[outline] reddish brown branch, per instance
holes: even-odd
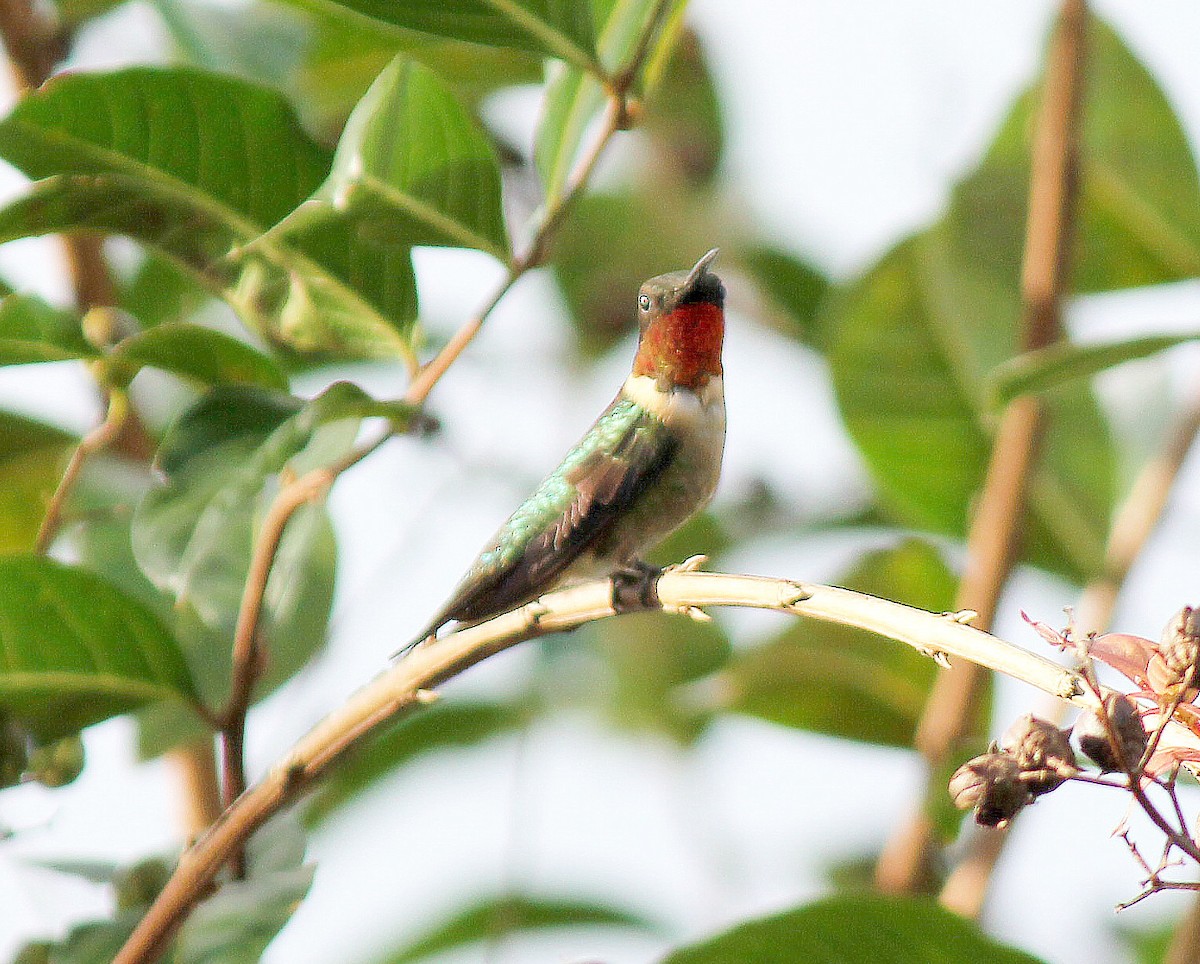
[[[1087,10],[1084,0],[1064,0],[1049,51],[1040,113],[1033,151],[1022,281],[1021,349],[1031,350],[1049,345],[1060,338],[1060,307],[1066,286],[1076,184]],[[1028,485],[1035,463],[1044,420],[1040,403],[1033,397],[1015,399],[1002,415],[978,506],[968,534],[968,561],[957,595],[956,608],[978,611],[982,628],[990,627],[998,599],[1011,570],[1019,545]],[[917,743],[933,775],[943,767],[974,723],[986,674],[974,665],[960,664],[940,674],[919,724]],[[889,841],[876,867],[876,884],[887,892],[913,892],[931,879],[937,837],[925,811],[944,790],[930,779],[921,808]],[[981,895],[987,881],[981,881],[974,893]]]

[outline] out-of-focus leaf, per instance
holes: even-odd
[[[0,211],[0,241],[50,232],[89,231],[124,234],[167,255],[191,271],[267,337],[305,351],[335,351],[354,356],[389,357],[410,353],[408,335],[415,312],[415,290],[407,247],[344,225],[338,237],[260,235],[313,192],[329,167],[329,156],[305,135],[280,95],[236,79],[189,69],[135,68],[106,74],[63,74],[24,99],[0,125],[0,154],[38,182],[30,194]]]
[[[311,433],[289,432],[302,403],[289,397],[257,390],[228,388],[211,391],[180,419],[161,447],[157,462],[167,475],[167,484],[150,491],[138,506],[133,523],[133,550],[141,569],[161,589],[195,607],[201,619],[214,626],[233,625],[251,553],[258,500],[268,478],[276,473],[311,439]],[[277,447],[268,444],[277,429],[285,437]]]
[[[610,686],[598,695],[608,702],[602,708],[617,725],[632,729],[644,729],[661,732],[684,744],[696,740],[708,723],[708,713],[697,709],[679,697],[680,687],[713,673],[730,655],[729,641],[717,625],[659,613],[640,613],[598,623],[593,626],[598,649],[612,678]]]
[[[1014,357],[996,368],[989,377],[992,396],[1000,407],[1021,394],[1044,392],[1075,380],[1089,377],[1102,371],[1129,361],[1141,359],[1191,341],[1200,340],[1200,332],[1176,335],[1152,335],[1120,341],[1082,345],[1062,343]]]
[[[595,355],[611,347],[618,339],[636,328],[636,296],[643,281],[658,274],[690,267],[688,260],[700,257],[720,235],[711,203],[683,194],[671,194],[664,188],[656,193],[645,190],[615,194],[591,194],[580,199],[555,240],[552,268],[569,305],[583,351]]]
[[[85,21],[106,14],[127,0],[55,0],[54,7],[57,14],[64,24],[70,27],[76,27]]]
[[[167,481],[144,496],[132,520],[132,548],[139,567],[159,589],[170,596],[178,632],[205,698],[220,700],[228,687],[228,640],[234,626],[262,513],[275,493],[277,474],[287,467],[298,474],[333,461],[350,449],[363,416],[395,416],[400,409],[394,404],[375,402],[354,386],[340,382],[310,402],[260,388],[229,386],[213,389],[180,417],[161,444],[156,462]],[[336,546],[325,508],[311,504],[298,510],[285,530],[266,589],[261,627],[268,661],[256,695],[262,695],[297,671],[324,642],[336,569]],[[157,711],[150,719],[151,727],[170,740],[190,735],[177,727],[179,721]],[[151,740],[147,745],[158,748],[162,740]]]
[[[82,740],[78,734],[73,734],[48,744],[35,748],[29,755],[26,771],[29,778],[47,787],[56,788],[67,785],[77,779],[85,765],[85,753]]]
[[[147,250],[146,255],[131,276],[118,284],[119,307],[138,320],[141,325],[148,328],[166,322],[184,321],[211,299],[210,293],[188,272],[175,262],[153,251]]]
[[[19,953],[13,964],[111,964],[145,912],[144,908],[119,912],[112,920],[86,922],[75,925],[63,940],[54,943],[39,941],[26,945]]]
[[[320,824],[382,779],[423,755],[447,749],[472,746],[522,727],[531,718],[531,708],[514,703],[444,702],[416,713],[356,753],[323,783],[305,810],[305,820],[311,826]]]
[[[779,249],[766,246],[756,246],[740,252],[741,259],[768,301],[780,311],[789,324],[787,331],[803,343],[823,352],[828,346],[828,334],[820,326],[822,317],[818,309],[829,290],[829,279],[810,265]]]
[[[293,518],[278,553],[264,596],[263,634],[269,642],[266,663],[256,696],[265,695],[298,672],[324,644],[333,604],[337,562],[337,545],[333,524],[326,509],[310,505],[299,511]]]
[[[1015,354],[1021,255],[1029,176],[1029,150],[1038,91],[1019,99],[978,170],[957,186],[943,222],[889,254],[832,314],[838,335],[832,353],[834,374],[847,422],[892,507],[905,522],[955,534],[963,532],[967,505],[978,487],[992,428],[986,374]],[[1105,290],[1200,275],[1200,180],[1179,123],[1153,79],[1108,26],[1093,20],[1089,38],[1088,107],[1084,114],[1080,205],[1073,262],[1078,291]],[[1079,580],[1098,566],[1112,498],[1112,455],[1109,431],[1083,386],[1071,385],[1052,392],[1044,465],[1033,484],[1025,557]]]
[[[176,641],[149,610],[94,574],[41,557],[12,556],[0,559],[0,707],[27,727],[41,743],[72,734],[88,725],[156,700],[193,700],[194,686]]]
[[[543,60],[533,53],[512,48],[490,47],[411,31],[357,15],[346,7],[288,0],[262,0],[247,9],[196,0],[154,0],[184,58],[193,65],[235,74],[256,83],[275,88],[291,99],[298,113],[318,136],[336,138],[351,110],[379,74],[400,52],[432,69],[465,101],[474,106],[485,95],[503,86],[541,81]]]
[[[554,66],[549,82],[536,138],[535,160],[543,181],[547,204],[554,204],[564,193],[584,136],[605,102],[605,94],[600,82],[593,73],[576,65],[562,63]],[[656,4],[651,0],[632,0],[625,2],[595,0],[591,4],[579,2],[579,8],[593,8],[600,31],[599,48],[602,61],[614,69],[632,55],[638,39],[649,22]],[[665,20],[675,28],[661,30],[649,50],[647,61],[661,59],[673,44],[678,31],[678,16],[686,4],[686,0],[674,0]]]
[[[484,45],[505,46],[536,52],[570,61],[587,70],[597,70],[591,7],[588,3],[558,0],[456,0],[451,4],[430,4],[424,0],[327,0],[349,10],[395,26]],[[309,6],[308,0],[291,0],[305,7]]]
[[[60,942],[35,942],[23,948],[16,960],[22,964],[110,964],[170,875],[170,868],[160,860],[150,859],[125,868],[100,864],[89,865],[77,862],[44,862],[44,866],[81,876],[98,883],[111,883],[115,891],[117,912],[112,919],[86,922],[76,925]],[[164,959],[175,964],[175,958],[169,953]]]
[[[806,620],[795,620],[775,639],[752,649],[737,652],[728,667],[719,674],[717,687],[723,707],[789,726],[867,742],[900,747],[911,746],[913,734],[937,669],[933,661],[908,647],[854,628]],[[952,609],[956,580],[936,551],[926,543],[911,540],[895,548],[869,554],[837,584],[935,612]],[[980,718],[986,720],[986,705],[980,705]]]
[[[1200,276],[1200,174],[1178,115],[1155,80],[1114,31],[1094,19],[1088,41],[1087,107],[1084,112],[1082,191],[1075,257],[1075,286],[1082,291],[1103,291]]]
[[[1117,932],[1121,943],[1126,947],[1130,962],[1137,964],[1164,964],[1180,924],[1180,920],[1171,920],[1161,923],[1152,923],[1142,928],[1135,928],[1127,926],[1120,927]]]
[[[882,503],[905,524],[961,537],[966,531],[969,507],[984,477],[994,424],[986,395],[986,372],[1012,353],[1018,313],[1015,282],[1005,283],[986,259],[968,257],[961,243],[965,230],[953,208],[946,221],[897,247],[859,281],[833,299],[825,329],[834,333],[829,359],[843,418],[878,484]],[[1101,561],[1112,499],[1113,461],[1110,432],[1086,386],[1070,386],[1047,396],[1049,430],[1030,493],[1024,544],[1025,558],[1079,580],[1095,570]]]
[[[0,301],[0,366],[95,357],[98,353],[84,338],[78,316],[72,312],[55,308],[36,296],[21,294],[9,294]]]
[[[422,934],[400,949],[381,958],[378,964],[409,964],[451,950],[495,939],[512,933],[571,927],[611,926],[650,932],[657,928],[640,915],[621,909],[589,901],[510,895],[485,900],[468,907]]]
[[[0,554],[32,550],[49,499],[55,489],[70,452],[79,440],[62,430],[13,413],[0,411]]]
[[[715,557],[730,547],[731,538],[714,514],[708,511],[703,511],[693,516],[677,530],[669,535],[649,552],[646,561],[659,566],[678,564],[695,555]]]
[[[175,944],[172,964],[257,964],[269,943],[292,916],[311,885],[315,867],[303,864],[304,840],[295,819],[286,817],[277,819],[255,834],[248,855],[248,875],[246,879],[225,882],[216,894],[199,904],[180,928]]]
[[[671,172],[680,176],[691,186],[701,186],[710,183],[719,166],[723,147],[723,134],[720,105],[701,41],[695,31],[684,29],[669,52],[661,79],[648,102],[642,129],[650,136],[656,153]]]
[[[165,322],[157,326],[123,339],[108,356],[108,363],[126,369],[130,376],[143,366],[149,366],[205,384],[249,384],[282,390],[287,388],[287,379],[271,359],[242,341],[212,329],[184,322]]]
[[[718,936],[671,953],[662,964],[791,964],[798,961],[827,961],[842,964],[959,964],[968,960],[976,964],[1038,964],[1037,958],[998,942],[984,934],[976,924],[946,910],[929,899],[872,895],[849,895],[830,898],[785,913],[744,923]]]
[[[508,239],[502,211],[499,167],[490,145],[471,117],[429,69],[400,56],[381,73],[351,115],[338,146],[330,176],[312,201],[303,205],[281,231],[304,228],[308,236],[328,230],[328,221],[351,224],[362,238],[386,239],[391,243],[458,246],[483,250],[504,261],[509,257]]]

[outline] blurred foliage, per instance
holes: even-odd
[[[510,268],[525,256],[533,225],[569,194],[621,71],[640,48],[623,163],[578,197],[545,250],[581,360],[596,359],[632,334],[638,284],[717,245],[736,316],[817,355],[828,368],[845,429],[878,487],[874,500],[827,524],[887,527],[896,544],[852,559],[839,583],[937,612],[952,608],[957,575],[947,563],[965,533],[991,448],[1001,403],[1036,390],[1051,412],[1042,463],[1032,484],[1021,561],[1081,582],[1098,570],[1115,499],[1114,466],[1127,460],[1090,391],[1093,375],[1195,335],[1020,353],[1020,271],[1038,81],[1016,99],[977,166],[956,185],[939,219],[900,241],[858,276],[837,281],[763,231],[725,180],[723,93],[680,0],[460,0],[448,5],[416,0],[150,0],[170,44],[166,63],[60,75],[22,99],[0,125],[0,157],[30,178],[28,190],[0,208],[0,241],[58,232],[123,236],[138,253],[113,273],[118,314],[81,314],[0,283],[0,365],[84,365],[105,393],[140,387],[144,369],[169,376],[171,388],[143,404],[152,460],[123,447],[90,460],[68,499],[52,559],[32,554],[46,506],[79,439],[33,415],[0,412],[0,783],[66,784],[85,766],[81,730],[118,714],[135,714],[144,756],[210,735],[231,683],[230,650],[254,542],[270,503],[288,479],[346,456],[368,418],[405,431],[415,423],[407,405],[368,396],[349,363],[369,359],[414,368],[423,357],[414,246],[471,248]],[[543,642],[520,690],[502,697],[455,695],[375,736],[319,787],[303,816],[318,831],[413,762],[513,735],[569,706],[620,733],[656,737],[682,755],[726,713],[883,747],[908,747],[935,667],[918,653],[841,627],[794,621],[762,642],[735,647],[721,624],[641,613]],[[1093,22],[1073,290],[1109,291],[1200,276],[1200,181],[1185,133],[1159,86],[1112,29]],[[927,903],[854,895],[803,906],[677,951],[668,961],[1031,961]],[[280,821],[254,836],[248,879],[223,885],[178,932],[170,961],[255,961],[307,893],[312,874],[296,822]],[[260,700],[312,664],[328,637],[340,551],[327,510],[308,504],[286,529],[264,597]],[[444,919],[397,940],[382,961],[412,961],[511,935],[586,925],[652,932],[646,918],[598,897],[493,893],[474,880]],[[126,869],[62,860],[58,869],[112,889],[114,915],[24,948],[20,961],[108,961],[171,871],[156,859]],[[695,517],[652,555],[662,565],[699,553],[735,558],[753,537],[803,538],[802,513],[765,485]],[[543,105],[530,144],[507,144],[487,123],[498,91],[539,84]],[[56,0],[65,47],[98,21],[130,12],[116,0]],[[932,816],[948,839],[962,819],[948,804]],[[242,327],[215,318],[210,299],[223,299]],[[295,376],[321,366],[322,390]],[[976,739],[991,708],[981,700]],[[542,202],[527,224],[517,214]]]
[[[652,930],[652,925],[643,918],[630,912],[592,902],[562,898],[543,898],[521,895],[506,895],[474,904],[432,927],[395,951],[380,959],[379,964],[409,964],[448,951],[522,934],[556,928],[577,928],[614,927],[636,930]]]
[[[956,964],[967,960],[981,964],[1037,964],[1039,959],[988,938],[976,924],[940,907],[932,900],[871,895],[851,895],[828,898],[797,910],[740,925],[715,938],[671,953],[662,964],[788,964],[797,960],[836,961],[840,964],[865,964],[886,961],[890,964]]]
[[[871,743],[902,747],[909,746],[937,668],[933,662],[910,648],[892,645],[873,634],[847,627],[806,620],[790,622],[783,632],[764,644],[738,653],[716,680],[720,708],[757,716],[785,725]],[[891,599],[934,612],[951,610],[957,581],[935,550],[923,542],[911,541],[894,548],[865,555],[849,573],[833,582],[846,588]],[[976,726],[985,726],[990,715],[990,700],[980,700]]]

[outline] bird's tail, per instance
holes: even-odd
[[[389,661],[395,661],[406,655],[420,645],[436,638],[437,626],[430,626],[420,634],[389,655]]]

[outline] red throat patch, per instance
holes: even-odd
[[[724,329],[723,309],[706,301],[683,304],[653,321],[643,334],[633,368],[633,374],[651,376],[670,384],[695,389],[705,385],[710,377],[722,375],[721,355]]]

